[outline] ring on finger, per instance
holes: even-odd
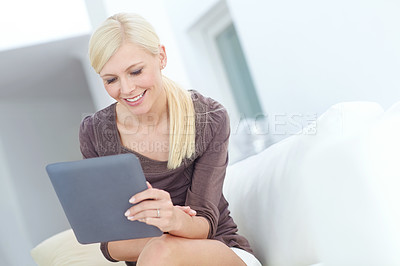
[[[155,217],[160,218],[160,209],[157,209],[157,216]]]

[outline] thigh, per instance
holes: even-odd
[[[152,239],[144,248],[138,259],[138,265],[206,265],[218,265],[241,266],[246,265],[236,253],[223,243],[217,240],[203,239],[188,239],[169,235],[165,235],[159,238]]]

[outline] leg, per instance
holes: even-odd
[[[231,249],[221,242],[216,240],[202,239],[189,239],[177,237],[169,235],[163,235],[162,237],[153,239],[147,243],[139,256],[137,264],[142,266],[149,265],[183,265],[187,266],[194,265],[215,265],[244,266],[245,264]]]
[[[142,239],[139,239],[125,240],[109,242],[108,245],[108,251],[111,257],[116,260],[123,261],[136,261],[145,246],[152,238],[146,238]]]

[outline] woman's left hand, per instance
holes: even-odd
[[[163,190],[152,188],[152,186],[147,182],[148,189],[137,194],[132,197],[129,202],[135,205],[128,209],[125,214],[129,220],[133,221],[137,220],[158,227],[161,231],[166,232],[176,230],[179,226],[178,220],[179,214],[178,212],[183,212],[193,217],[193,212],[184,207],[178,206],[173,206],[169,193]]]

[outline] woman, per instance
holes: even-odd
[[[131,152],[138,156],[147,180],[149,189],[135,195],[128,201],[134,205],[124,214],[131,221],[138,220],[145,223],[156,226],[165,233],[162,237],[110,242],[101,244],[101,250],[107,259],[113,261],[126,261],[128,265],[154,265],[260,265],[253,255],[250,246],[245,238],[237,234],[237,227],[229,215],[228,204],[222,194],[222,187],[228,159],[227,152],[229,133],[229,120],[225,109],[217,102],[194,91],[189,92],[184,90],[161,73],[167,62],[165,47],[159,43],[159,39],[151,25],[140,16],[132,14],[116,14],[105,21],[93,34],[89,44],[89,54],[92,66],[102,79],[106,90],[116,103],[84,119],[81,125],[80,138],[82,155],[86,158]]]

